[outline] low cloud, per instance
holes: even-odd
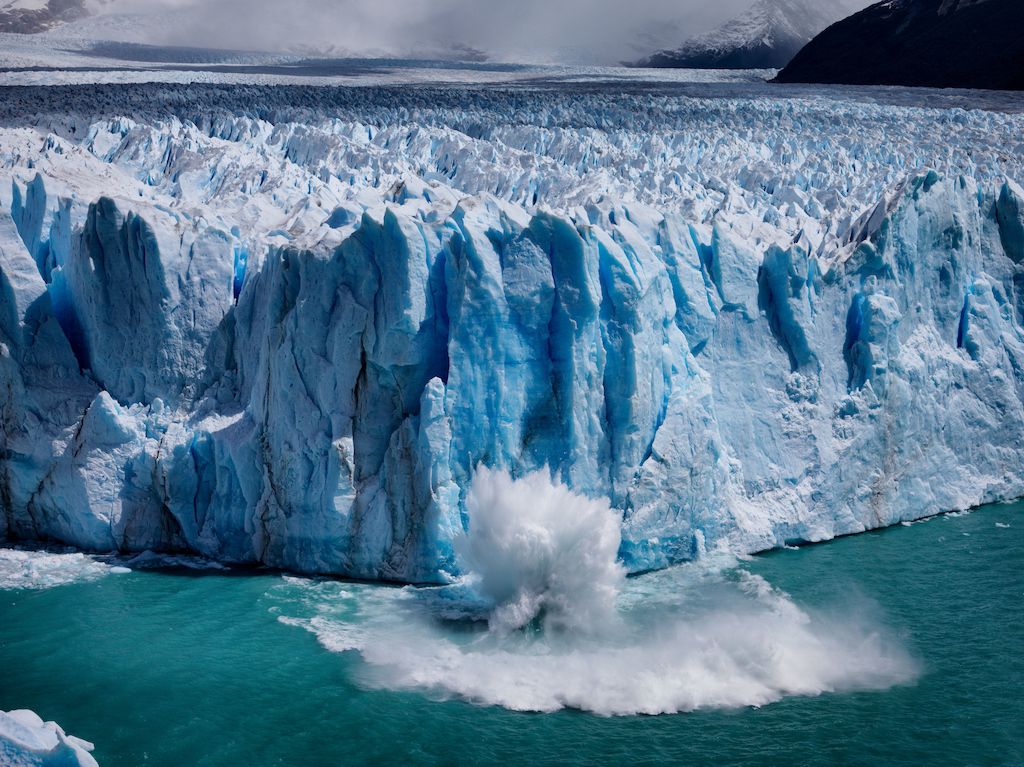
[[[502,0],[291,0],[287,4],[274,0],[111,0],[105,10],[173,18],[173,23],[154,24],[147,34],[153,43],[271,51],[302,50],[358,54],[421,55],[463,48],[506,59],[612,62],[680,42],[687,37],[713,27],[749,6],[751,0],[525,0],[513,3]]]

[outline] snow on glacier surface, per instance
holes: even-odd
[[[0,535],[55,540],[98,551],[181,551],[229,562],[260,562],[302,571],[412,581],[440,581],[460,572],[455,545],[474,524],[467,493],[479,466],[521,477],[546,472],[573,492],[607,502],[621,521],[619,555],[632,572],[656,568],[724,546],[743,552],[843,534],[1024,494],[1019,445],[1024,421],[1024,210],[1020,185],[1024,117],[1006,112],[896,106],[900,93],[862,89],[848,99],[754,86],[696,86],[683,96],[549,84],[537,88],[367,89],[111,86],[11,89],[0,110],[0,369],[4,382],[0,452]]]

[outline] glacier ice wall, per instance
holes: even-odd
[[[579,494],[608,499],[622,520],[621,557],[632,572],[660,567],[723,545],[747,552],[841,535],[1024,494],[1024,196],[1020,152],[1000,137],[1021,134],[1020,116],[793,100],[714,100],[579,96],[568,106],[556,96],[463,92],[459,108],[425,91],[400,111],[361,95],[351,107],[310,114],[34,118],[0,130],[0,536],[65,542],[92,551],[182,550],[221,560],[378,579],[436,582],[455,569],[454,542],[472,522],[465,498],[478,465],[519,476],[546,469]]]

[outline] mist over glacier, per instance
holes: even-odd
[[[709,14],[701,3],[674,7],[664,0],[643,0],[630,15],[621,4],[610,0],[579,0],[553,5],[530,1],[512,6],[504,3],[450,0],[422,3],[408,0],[360,1],[298,0],[282,15],[279,4],[254,0],[95,0],[86,0],[87,19],[78,18],[56,30],[54,36],[159,45],[270,53],[299,52],[351,56],[445,56],[508,58],[533,61],[564,60],[617,62],[616,57],[648,50],[667,39],[669,30],[694,27],[704,29],[720,20],[717,10]],[[745,0],[729,0],[728,5],[742,6]]]
[[[746,9],[752,0],[726,0],[712,4],[697,0],[641,0],[627,4],[619,0],[566,0],[556,3],[528,0],[512,4],[488,0],[375,0],[296,0],[283,15],[279,4],[262,0],[88,0],[86,6],[96,16],[84,23],[71,24],[64,34],[74,36],[76,25],[85,37],[151,44],[269,52],[301,51],[353,56],[463,56],[531,62],[552,61],[613,64],[647,54],[713,28]],[[827,0],[837,18],[863,6],[867,0]]]

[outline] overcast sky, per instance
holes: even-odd
[[[750,6],[754,0],[107,0],[118,10],[174,12],[175,23],[154,24],[152,36],[163,38],[153,42],[270,50],[300,47],[358,53],[427,53],[459,45],[485,52],[496,58],[539,60],[572,58],[593,61],[612,61],[679,44],[689,36],[713,27]],[[861,0],[814,0],[821,3],[855,3]]]

